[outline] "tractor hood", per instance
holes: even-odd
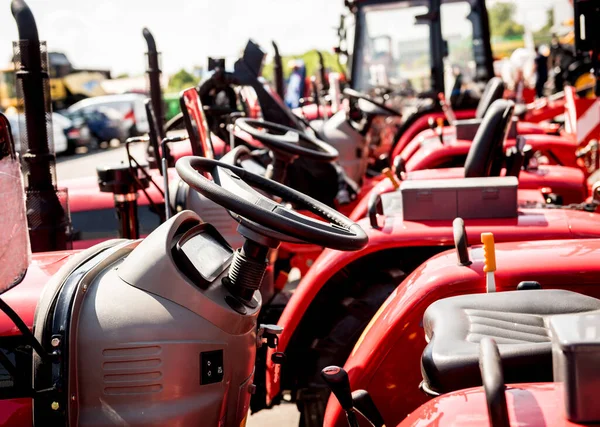
[[[33,327],[33,320],[38,302],[46,285],[53,275],[59,271],[61,267],[75,255],[79,251],[53,251],[55,252],[37,253],[32,255],[25,275],[19,285],[1,295],[4,301],[10,305],[30,329]],[[0,317],[0,337],[17,335],[21,334],[13,322],[3,313]]]

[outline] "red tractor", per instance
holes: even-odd
[[[6,231],[2,240],[8,250],[1,252],[0,289],[0,376],[0,418],[5,426],[46,425],[105,425],[124,424],[135,426],[191,425],[238,426],[245,423],[254,383],[256,350],[266,345],[276,348],[281,330],[275,325],[257,324],[262,304],[260,288],[270,264],[269,253],[283,241],[300,241],[341,250],[358,250],[368,242],[363,230],[334,209],[288,187],[235,166],[200,157],[185,157],[177,162],[177,171],[187,184],[234,214],[245,242],[235,251],[216,229],[190,211],[179,212],[142,240],[112,239],[82,251],[65,250],[68,228],[55,223],[56,188],[51,179],[54,159],[46,133],[29,133],[26,180],[27,200],[23,197],[20,172],[7,119],[0,113],[0,187],[6,198],[1,217]],[[20,34],[18,59],[24,94],[25,122],[28,127],[41,121],[46,129],[44,91],[48,76],[32,13],[22,0],[14,0],[11,6]],[[101,169],[101,177],[116,179],[104,184],[118,187],[120,169]],[[292,200],[312,216],[305,215],[272,200],[278,198]],[[29,254],[29,234],[32,244],[55,251]],[[283,363],[284,355],[280,352],[272,359]],[[25,228],[27,214],[30,232]]]
[[[522,384],[527,383],[553,383],[552,359],[553,335],[550,331],[552,316],[562,314],[582,314],[600,309],[597,281],[598,272],[595,258],[600,248],[600,240],[578,240],[502,243],[495,246],[495,273],[490,267],[491,252],[489,247],[474,246],[468,249],[464,243],[459,243],[456,250],[445,252],[426,262],[405,279],[381,307],[359,340],[345,366],[353,390],[362,389],[367,391],[382,415],[386,425],[415,425],[419,420],[427,425],[432,424],[451,401],[456,405],[440,422],[458,422],[460,414],[480,413],[475,425],[486,425],[485,395],[490,392],[484,378],[485,393],[480,389],[460,390],[482,385],[482,378],[479,372],[479,343],[489,336],[499,344],[505,381],[510,384],[506,390],[511,420],[530,420],[535,426],[542,418],[553,425],[562,425],[565,412],[562,396],[552,384]],[[345,417],[335,399],[330,399],[325,418],[325,426],[346,425]],[[486,287],[491,273],[495,279],[495,293]],[[569,323],[571,338],[578,334],[577,326]],[[416,408],[428,401],[420,410]]]

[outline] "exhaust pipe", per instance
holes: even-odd
[[[166,153],[161,153],[159,146],[161,142],[166,137],[165,124],[165,112],[161,82],[161,72],[159,59],[160,55],[157,50],[155,39],[148,28],[144,28],[142,32],[147,44],[147,72],[149,83],[150,99],[153,113],[153,117],[148,117],[150,126],[155,126],[155,132],[150,132],[150,138],[147,150],[147,159],[150,167],[161,170],[161,158],[166,158],[169,166],[174,166],[174,161],[170,153],[169,147],[165,145]],[[157,137],[153,137],[153,133],[157,133]]]
[[[322,53],[318,50],[316,52],[318,56],[319,62],[319,66],[318,70],[320,79],[321,81],[321,85],[323,92],[327,92],[329,89],[329,82],[327,77],[326,68],[324,62],[324,58]]]
[[[56,161],[50,138],[52,134],[51,111],[49,84],[47,51],[45,43],[40,43],[35,18],[24,0],[12,0],[11,10],[18,28],[20,41],[13,43],[18,95],[22,99],[21,112],[24,116],[24,128],[20,125],[22,161],[25,184],[27,216],[32,252],[62,250],[70,248],[71,229],[66,191],[57,191],[55,165]]]
[[[159,61],[160,54],[158,53],[155,40],[151,32],[145,27],[142,32],[147,44],[147,61],[148,63],[146,71],[148,75],[149,81],[150,96],[159,131],[159,140],[161,141],[166,137],[164,125],[165,123],[165,113],[162,89],[160,80],[161,76],[161,71]]]
[[[283,101],[285,96],[283,71],[282,58],[280,54],[278,46],[275,41],[271,41],[274,49],[274,83],[276,92]]]

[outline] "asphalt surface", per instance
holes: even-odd
[[[69,179],[74,179],[86,176],[95,176],[97,166],[119,163],[127,161],[126,151],[124,146],[109,147],[88,152],[84,152],[70,156],[59,155],[57,158],[57,175],[58,181]],[[145,144],[141,143],[131,145],[130,149],[133,156],[140,162],[144,162]]]
[[[89,152],[84,152],[71,156],[57,156],[57,175],[58,181],[88,176],[96,176],[96,166],[116,163],[127,160],[126,151],[123,145],[119,147],[110,147]],[[295,404],[284,404],[269,410],[264,410],[254,415],[249,416],[247,423],[247,427],[294,427],[298,425],[299,415]],[[130,150],[133,156],[140,162],[144,162],[145,143],[131,144]]]

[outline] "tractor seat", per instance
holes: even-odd
[[[479,342],[485,337],[493,338],[499,346],[506,383],[541,382],[551,382],[553,378],[551,342],[549,318],[555,315],[581,313],[600,309],[600,300],[565,290],[522,290],[516,291],[458,296],[436,301],[425,311],[423,323],[428,344],[423,353],[421,363],[424,390],[436,393],[444,393],[482,385],[479,363]]]
[[[485,115],[492,104],[496,101],[503,98],[504,91],[505,89],[505,85],[502,79],[498,77],[494,77],[489,80],[485,87],[484,91],[479,102],[477,106],[476,113],[476,119],[482,119]]]

